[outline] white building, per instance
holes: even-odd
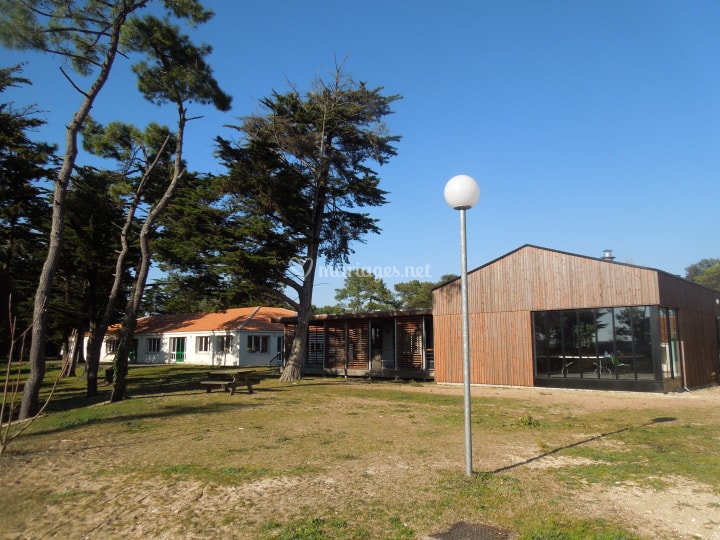
[[[252,366],[267,365],[284,351],[284,324],[271,322],[273,318],[292,316],[295,312],[282,308],[266,307],[246,307],[211,313],[195,313],[151,316],[138,319],[134,337],[134,347],[131,353],[131,362],[154,364],[173,363],[219,366]],[[120,324],[108,330],[101,355],[101,362],[111,362],[117,349]]]

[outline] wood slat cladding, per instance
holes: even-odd
[[[720,368],[718,361],[718,332],[716,319],[720,316],[720,292],[710,291],[704,287],[679,277],[660,272],[659,277],[660,299],[661,304],[675,308],[678,314],[679,337],[682,343],[686,386],[692,388],[718,382],[718,375]]]
[[[530,311],[560,309],[569,307],[582,308],[621,305],[654,305],[659,303],[658,272],[654,270],[532,247],[527,246],[468,273],[468,296],[472,312]],[[434,315],[457,313],[461,310],[460,279],[433,291]]]
[[[369,325],[368,321],[358,320],[347,320],[348,367],[355,369],[369,369]]]
[[[470,345],[471,383],[523,386],[533,386],[532,334],[529,314],[524,312],[498,313],[472,314],[470,318]],[[435,317],[433,322],[435,333],[435,381],[440,382],[463,382],[462,330],[457,317],[447,315]],[[495,339],[501,335],[504,339]]]
[[[685,279],[665,273],[659,272],[660,305],[671,306],[677,309],[711,313],[715,312],[716,316],[720,316],[720,305],[717,304],[720,299],[720,292],[716,292],[710,291],[705,287]]]
[[[328,321],[325,325],[326,355],[324,366],[330,368],[337,369],[341,369],[345,367],[346,355],[345,325],[343,321]]]
[[[423,367],[423,351],[424,347],[423,330],[423,317],[412,317],[396,321],[397,341],[397,357],[398,367],[402,370],[414,369],[420,371]]]
[[[717,333],[716,322],[701,313],[689,311],[681,311],[679,318],[679,335],[683,348],[685,383],[688,388],[705,386],[718,382],[718,364]]]
[[[532,311],[600,308],[622,306],[664,306],[677,310],[680,336],[685,355],[685,371],[689,387],[709,384],[711,373],[719,371],[716,320],[720,315],[720,294],[658,270],[550,250],[527,245],[468,273],[468,293],[470,320],[471,373],[473,384],[492,384],[534,386]],[[462,352],[460,279],[433,290],[433,307],[435,338],[435,379],[439,382],[462,383]]]

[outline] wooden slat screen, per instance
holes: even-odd
[[[327,354],[325,368],[342,369],[345,364],[346,353],[345,330],[345,325],[344,321],[327,321],[326,326]]]
[[[399,369],[422,369],[423,365],[423,350],[424,346],[423,335],[423,326],[422,317],[412,317],[410,318],[398,319],[396,323],[397,333],[397,360]]]
[[[324,365],[325,347],[325,334],[323,325],[313,325],[311,324],[308,331],[308,340],[306,358],[306,365],[316,367],[320,367]]]
[[[369,325],[368,321],[358,320],[348,320],[347,325],[348,353],[348,367],[355,369],[369,369]]]

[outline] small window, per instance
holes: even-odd
[[[149,349],[147,349],[149,353],[156,353],[161,351],[161,339],[159,338],[148,338],[147,342],[148,348]]]
[[[117,353],[119,340],[114,338],[106,340],[106,351],[108,354],[115,353]]]
[[[196,352],[209,352],[210,348],[210,336],[200,336],[196,338]]]
[[[232,352],[233,336],[231,335],[226,335],[224,336],[218,336],[218,350],[222,352],[226,352],[227,353]]]
[[[269,336],[249,335],[247,341],[247,348],[248,352],[253,353],[267,353],[269,345]]]

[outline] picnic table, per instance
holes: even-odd
[[[255,370],[249,369],[236,368],[230,369],[214,370],[207,372],[207,379],[200,382],[201,386],[206,386],[208,394],[215,385],[223,388],[227,392],[234,394],[237,386],[243,384],[246,386],[249,394],[253,393],[252,383],[254,378]]]

